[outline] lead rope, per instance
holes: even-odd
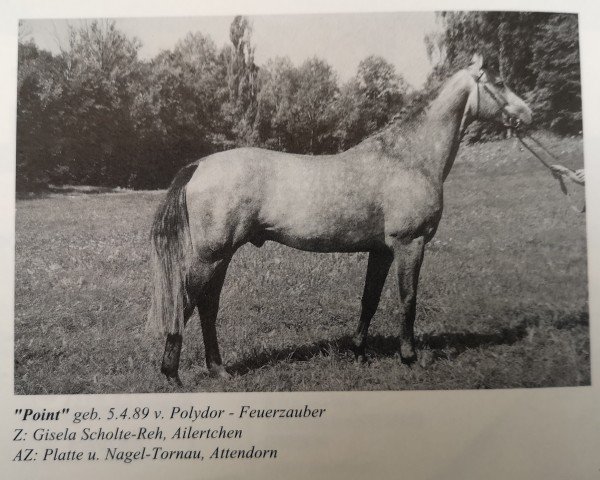
[[[544,159],[525,142],[519,133],[519,129],[515,129],[516,135],[520,143],[549,170],[552,176],[559,182],[561,190],[568,200],[572,209],[579,213],[584,213],[586,209],[585,200],[582,207],[578,207],[573,201],[564,181],[563,176],[564,175],[553,169],[551,165],[547,163]],[[530,139],[550,157],[557,162],[560,160],[552,154],[541,142],[530,135],[525,136]]]

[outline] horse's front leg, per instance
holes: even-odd
[[[398,239],[394,239],[392,243],[396,265],[398,282],[400,306],[399,321],[400,319],[400,352],[402,363],[413,364],[417,358],[415,350],[414,329],[414,324],[416,313],[417,290],[420,271],[423,258],[424,248],[425,242],[423,237],[419,237],[409,242],[404,242]]]
[[[357,328],[353,341],[356,348],[355,352],[357,360],[364,361],[367,341],[368,329],[372,318],[377,310],[382,290],[390,267],[394,259],[392,251],[374,251],[369,254],[366,279],[362,298],[360,319]]]

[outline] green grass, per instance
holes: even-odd
[[[548,172],[510,140],[463,148],[445,187],[445,211],[437,235],[427,248],[421,275],[416,329],[422,352],[432,362],[427,368],[401,365],[398,354],[397,302],[393,275],[388,279],[378,311],[372,323],[368,364],[354,364],[349,339],[358,319],[366,261],[366,254],[309,254],[268,242],[261,250],[247,245],[237,253],[228,272],[218,326],[222,354],[233,377],[229,382],[207,376],[198,319],[195,315],[185,333],[180,371],[185,391],[239,391],[498,388],[585,385],[590,383],[585,226],[585,216],[575,214]],[[144,325],[149,302],[148,234],[151,217],[163,192],[127,192],[91,195],[56,195],[17,201],[16,225],[15,368],[15,391],[19,394],[53,394],[180,391],[158,374],[164,340],[145,334]],[[582,166],[582,139],[545,139],[568,167]]]

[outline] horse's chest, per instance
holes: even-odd
[[[394,195],[388,195],[384,205],[385,229],[386,235],[391,235],[397,237],[413,237],[423,236],[428,240],[434,235],[441,218],[443,204],[442,193],[421,179],[416,179],[410,184],[403,184],[401,188],[396,188]]]

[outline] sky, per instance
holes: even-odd
[[[420,88],[431,68],[423,40],[426,34],[439,28],[432,12],[412,13],[398,12],[396,13],[250,16],[253,27],[252,39],[255,46],[255,61],[259,66],[269,59],[278,56],[288,56],[295,65],[300,65],[304,60],[316,56],[326,60],[338,74],[341,81],[345,81],[354,75],[360,61],[369,55],[380,55],[395,66],[396,70],[413,87]],[[199,31],[213,39],[219,48],[229,42],[229,28],[234,16],[215,17],[150,18],[136,19],[116,19],[117,27],[131,37],[136,37],[143,43],[138,55],[143,59],[150,59],[162,50],[171,48],[189,32]],[[68,25],[78,26],[82,21],[74,20],[36,20],[24,21],[24,31],[42,48],[56,53],[68,45],[67,39]]]

